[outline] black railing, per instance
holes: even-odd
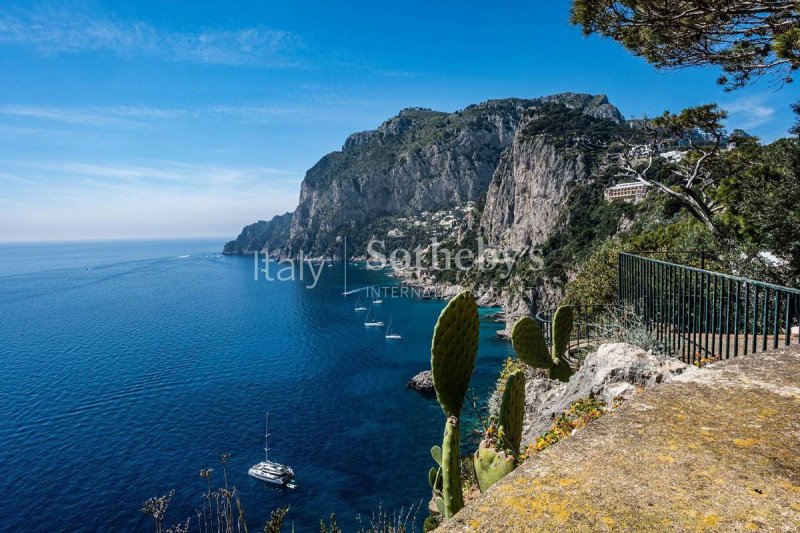
[[[621,306],[629,306],[667,350],[687,363],[695,363],[703,359],[723,359],[763,351],[798,342],[798,321],[800,317],[800,290],[732,276],[627,253],[619,255],[618,302]]]
[[[604,325],[609,315],[613,315],[615,306],[602,304],[584,305],[571,305],[573,312],[573,329],[571,335],[570,349],[579,348],[591,345],[597,340],[604,338],[605,329]],[[548,309],[539,311],[534,318],[538,323],[548,345],[551,345],[551,329],[552,317],[557,309]]]

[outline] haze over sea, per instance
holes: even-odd
[[[284,504],[292,507],[287,519],[299,531],[317,531],[319,520],[335,512],[347,532],[357,527],[359,513],[365,520],[381,505],[392,512],[422,503],[418,523],[427,515],[429,448],[441,440],[443,414],[435,400],[405,388],[406,379],[429,366],[431,332],[443,302],[388,298],[377,309],[377,318],[389,322],[404,339],[387,342],[382,329],[364,329],[363,314],[354,313],[355,297],[342,297],[342,263],[324,270],[317,288],[305,289],[306,281],[255,281],[253,258],[220,256],[221,242],[214,240],[170,241],[0,245],[0,435],[0,492],[5,496],[0,529],[7,531],[143,531],[153,527],[139,509],[146,498],[177,490],[164,524],[169,525],[196,515],[204,485],[198,470],[213,466],[216,483],[223,480],[217,452],[230,452],[229,481],[238,487],[251,531],[261,529],[271,510]],[[478,398],[485,398],[510,347],[494,337],[499,325],[483,319],[477,369],[471,385]],[[293,491],[268,486],[247,476],[247,467],[263,458],[264,412],[270,411],[271,459],[293,466],[299,487]],[[395,283],[387,273],[348,266],[348,287]]]

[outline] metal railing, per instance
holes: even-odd
[[[586,305],[571,305],[573,312],[573,328],[570,339],[570,350],[596,344],[596,340],[603,339],[605,330],[603,326],[608,316],[614,313],[615,305],[596,304]],[[534,316],[548,345],[551,346],[551,331],[552,317],[557,309],[546,309],[539,312]]]
[[[646,326],[671,353],[689,364],[705,359],[724,359],[768,350],[800,341],[797,334],[800,315],[800,290],[723,274],[668,262],[624,252],[619,257],[618,290],[618,303],[632,308]]]

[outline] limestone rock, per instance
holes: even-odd
[[[554,381],[537,373],[526,378],[526,410],[523,433],[523,445],[531,442],[550,427],[554,417],[567,410],[572,403],[583,398],[592,397],[609,404],[616,398],[626,399],[636,394],[638,389],[642,389],[668,380],[672,377],[681,374],[691,367],[675,359],[657,356],[640,348],[623,343],[601,345],[596,352],[588,356],[579,370],[565,383]]]

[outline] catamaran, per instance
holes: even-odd
[[[401,335],[394,333],[391,332],[392,319],[390,317],[390,320],[385,336],[386,339],[394,340],[398,340],[402,339]]]
[[[367,327],[382,327],[385,325],[384,322],[375,320],[373,314],[373,306],[370,306],[369,310],[365,319],[364,325]]]
[[[269,447],[268,446],[268,412],[265,419],[266,424],[265,443],[265,461],[258,463],[249,468],[248,474],[253,477],[262,481],[283,486],[292,489],[296,488],[296,484],[294,479],[294,473],[291,467],[268,460]]]
[[[358,312],[367,311],[367,308],[361,305],[360,303],[360,299],[357,299],[357,301],[356,306],[354,310]]]

